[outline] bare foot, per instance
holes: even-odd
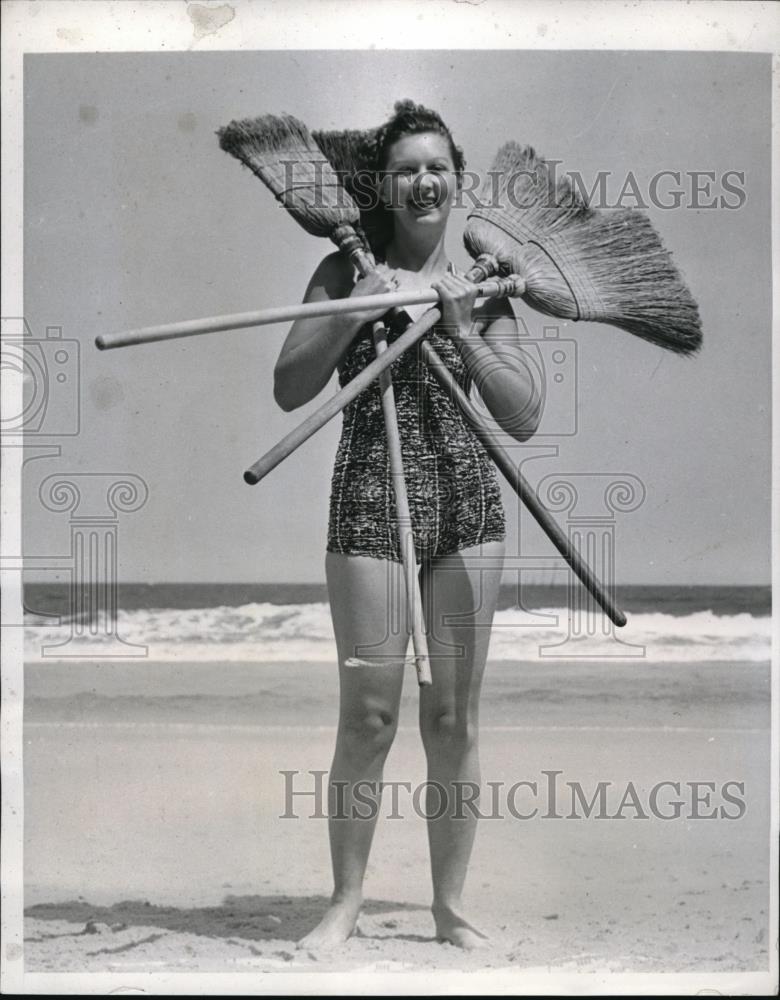
[[[433,905],[432,910],[435,923],[437,940],[441,942],[447,942],[466,950],[473,950],[486,947],[489,942],[489,937],[469,923],[452,908],[448,906],[439,906]]]
[[[297,947],[303,950],[325,950],[336,947],[346,942],[353,933],[355,929],[362,901],[363,900],[343,900],[332,903],[321,920],[316,927],[298,942]]]

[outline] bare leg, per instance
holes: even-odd
[[[400,564],[378,559],[327,553],[326,564],[330,601],[339,659],[340,709],[336,747],[330,775],[329,794],[329,831],[334,887],[331,905],[322,920],[298,945],[308,949],[333,947],[346,941],[354,930],[362,902],[362,884],[375,827],[381,791],[376,795],[376,809],[354,800],[355,783],[360,782],[359,794],[363,800],[372,798],[370,790],[381,783],[384,763],[395,734],[404,672],[403,660],[408,643],[403,575]],[[346,660],[353,657],[370,663],[365,667],[344,666]]]
[[[468,802],[476,799],[480,781],[478,738],[479,697],[502,570],[472,564],[477,556],[502,557],[504,549],[503,543],[487,543],[480,549],[472,549],[434,560],[423,569],[422,586],[428,629],[433,685],[420,691],[420,728],[428,764],[427,816],[434,898],[432,908],[438,938],[467,949],[483,946],[487,938],[462,916],[461,897],[476,831],[476,804],[470,808]]]

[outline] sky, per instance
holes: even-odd
[[[705,341],[700,356],[682,359],[607,325],[555,322],[518,301],[514,307],[531,357],[549,360],[553,333],[566,357],[566,394],[551,397],[540,435],[511,451],[534,485],[552,474],[586,476],[590,486],[629,474],[641,482],[646,497],[636,510],[615,516],[617,582],[657,584],[768,584],[770,543],[771,311],[770,201],[770,56],[731,53],[382,50],[26,55],[24,72],[25,186],[24,265],[25,317],[38,343],[52,325],[80,345],[77,376],[62,390],[50,385],[45,424],[29,445],[59,443],[61,454],[26,462],[23,500],[25,555],[58,558],[70,550],[68,515],[45,509],[39,498],[40,482],[53,473],[132,473],[145,481],[150,495],[141,509],[118,519],[119,579],[130,582],[323,581],[328,491],[341,418],[329,424],[255,488],[243,483],[242,471],[333,392],[336,379],[311,405],[286,415],[272,401],[272,371],[287,329],[283,324],[99,353],[92,344],[97,333],[301,301],[310,274],[332,245],[303,232],[255,177],[219,149],[215,131],[232,119],[286,110],[315,128],[356,128],[379,124],[399,98],[410,97],[438,110],[463,148],[469,169],[486,171],[499,145],[511,138],[591,180],[609,170],[608,193],[616,199],[630,171],[644,194],[659,171],[679,171],[684,195],[680,207],[648,210],[700,305]],[[530,558],[553,553],[507,487],[508,552]],[[716,201],[728,170],[744,173],[739,208],[696,206],[690,171],[713,171]],[[469,263],[461,241],[465,211],[452,217],[447,248],[457,265]],[[78,434],[58,436],[77,413]]]

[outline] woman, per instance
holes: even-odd
[[[433,684],[420,690],[419,724],[428,766],[427,814],[433,888],[433,915],[438,938],[465,948],[478,947],[486,938],[461,913],[461,896],[477,823],[473,809],[453,808],[457,796],[480,780],[477,737],[479,694],[498,591],[504,550],[504,513],[494,467],[455,406],[413,348],[393,365],[392,374],[420,576]],[[334,880],[332,903],[321,922],[300,944],[308,948],[339,944],[353,934],[362,901],[362,885],[378,809],[365,819],[365,788],[381,789],[383,765],[396,731],[408,638],[405,597],[395,525],[395,509],[379,392],[376,382],[347,408],[332,481],[326,574],[340,666],[340,716],[330,779],[329,829]],[[455,272],[445,253],[445,229],[465,169],[463,155],[438,114],[408,101],[396,103],[394,116],[377,132],[372,152],[386,236],[375,249],[379,272],[355,281],[351,264],[338,252],[322,261],[309,283],[304,301],[381,293],[398,288],[433,287],[441,297],[442,322],[427,336],[462,387],[474,380],[494,420],[518,440],[526,440],[536,429],[540,402],[520,348],[513,313],[506,300],[487,300],[475,309],[476,286]],[[348,316],[295,321],[285,342],[275,369],[275,399],[287,411],[308,402],[325,386],[336,368],[344,385],[375,356],[370,324],[384,313],[379,308]],[[364,805],[353,811],[352,789],[360,781]],[[368,665],[356,668],[345,663],[353,657]],[[440,788],[449,804],[442,815]],[[391,341],[401,331],[398,323],[388,336]]]

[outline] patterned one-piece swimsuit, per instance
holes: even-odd
[[[505,537],[505,519],[500,490],[493,462],[462,416],[460,410],[429,369],[417,345],[404,353],[391,367],[405,477],[417,558],[429,559],[491,541],[502,541]],[[343,427],[332,478],[327,551],[400,561],[395,500],[379,386],[376,381],[343,410]],[[360,330],[339,367],[339,382],[343,386],[376,357],[370,323]],[[426,335],[431,345],[463,389],[468,392],[469,374],[456,344],[436,326]],[[388,343],[392,343],[404,330],[410,318],[403,310],[388,331]]]

